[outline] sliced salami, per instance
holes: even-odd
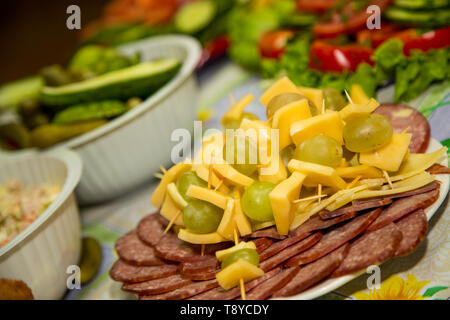
[[[177,274],[179,268],[175,265],[169,265],[169,264],[154,266],[137,266],[128,264],[122,260],[117,260],[112,267],[109,272],[110,277],[114,280],[127,283],[132,283],[141,282],[153,279],[163,278],[169,276]]]
[[[164,235],[164,224],[161,217],[159,213],[157,213],[148,215],[141,220],[138,225],[137,229],[138,237],[145,243],[154,246],[157,244]]]
[[[248,238],[269,238],[277,240],[280,240],[285,238],[285,236],[279,234],[274,226],[256,231],[245,237]]]
[[[258,238],[251,240],[255,243],[256,249],[256,250],[258,253],[259,254],[274,243],[274,240],[269,238]]]
[[[218,271],[219,273],[220,269],[218,269],[212,272],[198,273],[196,274],[182,275],[186,278],[192,280],[199,281],[210,280],[215,278]]]
[[[355,212],[364,211],[362,210],[372,209],[384,206],[393,202],[389,197],[384,199],[370,199],[365,201],[361,201],[339,209],[333,211],[323,210],[319,213],[320,219],[328,219],[338,217],[347,214]]]
[[[236,298],[240,296],[241,292],[239,287],[236,287],[229,290],[224,290],[221,286],[213,289],[187,299],[190,300],[231,300]],[[253,280],[249,282],[244,285],[246,293],[248,292],[260,284],[276,275],[281,272],[281,268],[276,268],[266,273],[260,277]]]
[[[393,257],[399,246],[402,238],[402,233],[393,222],[381,228],[371,232],[367,232],[353,242],[350,246],[349,252],[337,269],[333,272],[332,277],[336,277],[352,273],[360,270],[372,265],[381,263],[389,258]]]
[[[153,247],[144,244],[139,238],[137,234],[136,230],[132,230],[118,239],[115,245],[115,249],[120,258],[126,261],[131,264],[152,266],[153,265],[161,265],[165,263],[156,256]]]
[[[144,295],[139,297],[140,300],[179,300],[188,298],[206,291],[219,286],[219,285],[216,279],[213,280],[197,282],[193,283],[170,292],[165,293],[156,295]]]
[[[283,240],[275,242],[266,249],[259,254],[260,260],[261,261],[263,261],[267,259],[280,252],[286,248],[294,244],[311,235],[311,233],[301,233],[298,235],[294,235],[287,238]]]
[[[123,290],[128,292],[135,293],[141,295],[150,295],[159,294],[171,291],[188,285],[193,282],[188,279],[183,278],[178,274],[167,277],[155,279],[147,281],[136,283],[125,283],[122,287]]]
[[[170,261],[183,262],[191,262],[202,261],[210,258],[209,254],[202,256],[198,250],[198,246],[187,243],[178,238],[176,234],[170,233],[166,233],[162,238],[156,245],[155,248],[156,254],[162,258]]]
[[[397,104],[383,103],[373,112],[386,116],[391,122],[393,127],[393,131],[398,133],[403,131],[408,128],[408,130],[412,135],[411,141],[409,146],[411,153],[422,153],[426,151],[429,143],[431,130],[429,123],[425,117],[417,110],[405,104]]]
[[[432,174],[450,174],[450,168],[447,167],[436,163],[437,164],[433,164],[430,168],[426,169],[426,171]]]
[[[418,209],[427,207],[437,200],[439,196],[439,189],[434,189],[434,190],[424,193],[413,196],[408,197],[399,199],[395,201],[381,213],[377,219],[368,227],[368,231],[372,231],[383,227],[389,224]]]
[[[192,262],[183,262],[179,265],[180,273],[185,276],[200,274],[207,273],[215,272],[219,264],[218,259],[214,256],[208,256],[208,258],[204,260],[200,261]]]
[[[286,264],[290,266],[305,264],[309,263],[318,259],[354,238],[365,230],[377,217],[381,213],[381,208],[378,208],[361,215],[340,226],[333,229],[325,234],[318,243],[311,248],[289,259]]]
[[[317,232],[306,238],[284,249],[278,253],[260,263],[260,268],[266,272],[283,263],[287,260],[299,253],[305,251],[313,246],[319,241],[322,236],[321,232]]]
[[[267,298],[282,288],[299,272],[300,268],[298,267],[291,267],[286,269],[285,269],[270,279],[266,280],[246,294],[246,300],[262,300]]]
[[[300,268],[299,272],[292,278],[290,282],[281,289],[275,293],[272,297],[284,297],[300,293],[305,290],[321,281],[332,273],[341,263],[347,254],[349,246],[350,244],[346,243],[338,248],[317,260]]]
[[[295,236],[314,231],[326,229],[344,221],[348,220],[356,216],[356,212],[353,211],[348,213],[338,216],[334,218],[323,220],[320,216],[316,215],[312,217],[304,223],[291,232],[291,236]]]
[[[398,248],[396,252],[395,251],[395,256],[401,256],[406,255],[414,251],[424,238],[426,234],[428,225],[428,221],[423,209],[419,209],[394,223],[398,227],[402,234],[402,239]]]

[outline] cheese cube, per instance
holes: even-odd
[[[229,199],[227,202],[226,208],[225,209],[220,223],[217,229],[217,232],[225,238],[231,240],[233,240],[234,235],[234,231],[236,227],[234,219],[234,217],[235,209],[234,211],[235,202],[233,199]]]
[[[264,275],[264,271],[258,267],[243,259],[239,259],[239,260],[233,263],[222,270],[216,274],[216,278],[218,282],[223,289],[228,290],[238,285],[239,285],[241,277],[245,282],[247,282],[254,279]]]
[[[359,84],[352,84],[350,91],[350,95],[353,102],[357,104],[361,104],[363,105],[368,103],[369,102],[369,98],[366,94],[362,88]]]
[[[280,94],[287,93],[299,93],[299,91],[295,85],[288,77],[283,77],[277,81],[269,88],[268,88],[260,98],[260,102],[265,106],[267,107],[271,99],[276,96]]]
[[[253,179],[241,173],[232,167],[231,165],[225,163],[223,164],[216,164],[213,166],[213,170],[221,177],[225,179],[230,183],[234,185],[241,186],[248,186],[252,184],[253,183]]]
[[[373,112],[379,105],[379,103],[374,99],[370,99],[367,104],[349,104],[339,111],[339,113],[342,119],[343,120],[347,122],[355,118],[360,116],[369,114]]]
[[[233,197],[235,205],[235,208],[234,219],[240,236],[244,236],[249,234],[252,233],[252,227],[247,217],[243,212],[241,205],[241,196],[238,188],[233,189]]]
[[[217,191],[205,188],[195,185],[190,185],[188,189],[186,194],[190,197],[208,202],[215,205],[220,208],[225,210],[227,205],[228,200],[231,199],[230,197],[221,193]]]
[[[378,169],[377,168],[365,165],[357,165],[359,166],[347,167],[340,167],[336,168],[336,171],[338,175],[342,178],[347,179],[353,179],[359,176],[362,178],[381,178],[383,177],[383,173]]]
[[[265,181],[270,182],[276,184],[283,180],[287,178],[287,171],[281,156],[277,155],[272,160],[271,158],[268,165],[258,167],[259,179],[261,181]]]
[[[316,186],[320,184],[331,187],[337,189],[346,189],[346,182],[339,176],[334,168],[313,163],[301,161],[295,159],[291,159],[288,164],[288,169],[292,172],[297,171],[302,173],[306,175],[304,182],[304,186]]]
[[[311,101],[312,101],[317,109],[317,113],[321,113],[323,102],[323,91],[320,89],[304,87],[298,87],[299,92]]]
[[[178,233],[178,238],[184,241],[194,244],[212,244],[219,243],[225,241],[226,241],[226,239],[222,237],[219,233],[215,232],[204,234],[197,234],[193,233],[186,229],[181,229]]]
[[[241,241],[236,245],[229,248],[217,251],[215,253],[216,256],[219,261],[223,261],[226,257],[235,252],[242,249],[255,249],[256,251],[256,246],[254,242],[252,241],[247,242]]]
[[[171,222],[176,216],[178,216],[174,222],[175,225],[184,226],[183,220],[182,217],[182,210],[175,202],[169,194],[170,193],[166,193],[165,199],[163,204],[160,210],[160,214]]]
[[[232,105],[230,109],[227,110],[221,120],[222,125],[227,119],[237,120],[242,116],[243,111],[248,105],[248,104],[254,100],[254,97],[250,94],[246,94],[243,98],[233,105]]]

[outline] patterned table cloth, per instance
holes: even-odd
[[[450,211],[447,198],[429,223],[429,229],[426,238],[414,252],[408,256],[392,259],[381,265],[381,285],[378,289],[368,290],[366,284],[369,274],[364,274],[343,286],[319,298],[320,299],[419,299],[450,299],[450,239],[449,235]],[[101,267],[95,278],[80,289],[67,292],[65,299],[130,299],[132,296],[120,290],[121,284],[109,279],[108,271],[117,256],[114,250],[114,244],[117,238],[131,229],[135,228],[139,220],[147,214],[156,210],[149,203],[150,197],[158,182],[154,180],[147,184],[109,203],[93,207],[81,208],[83,235],[95,238],[101,243],[103,256]],[[200,97],[198,114],[200,119],[207,120],[205,127],[220,127],[219,120],[229,106],[229,94],[238,99],[249,92],[258,98],[263,91],[264,82],[259,78],[244,71],[236,65],[225,59],[207,68],[199,73]],[[431,123],[432,136],[450,149],[450,83],[443,83],[434,86],[409,104],[423,113]],[[389,87],[379,91],[377,99],[381,102],[391,102],[393,97],[393,88]],[[246,110],[264,118],[265,110],[255,100]]]

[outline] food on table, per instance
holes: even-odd
[[[448,168],[436,164],[447,151],[444,147],[428,154],[411,152],[411,148],[429,139],[429,135],[405,127],[404,122],[430,130],[411,108],[403,105],[381,106],[357,89],[352,92],[358,103],[347,101],[343,107],[341,99],[329,99],[325,104],[323,90],[296,86],[287,78],[281,78],[261,96],[260,101],[268,110],[275,98],[284,95],[287,99],[279,99],[276,110],[268,114],[268,120],[242,119],[239,129],[232,134],[218,133],[204,138],[202,147],[193,159],[188,159],[163,172],[160,183],[151,198],[151,203],[161,211],[142,218],[136,231],[132,231],[117,240],[116,249],[120,258],[110,271],[111,278],[124,283],[122,289],[139,295],[140,299],[241,299],[262,299],[295,295],[326,279],[348,274],[414,251],[426,235],[427,219],[424,210],[439,198],[441,184],[428,172],[449,173]],[[240,119],[253,97],[247,95],[233,104],[222,120]],[[294,149],[284,153],[286,166],[281,158],[282,153],[270,131],[279,128],[280,147]],[[323,105],[315,104],[316,114],[310,111],[310,101],[318,101],[320,96]],[[246,153],[228,157],[220,153],[232,151]],[[258,156],[249,157],[252,143]],[[263,171],[274,164],[278,165],[270,172]]]
[[[0,111],[8,109],[17,115],[14,120],[9,120],[0,126],[0,148],[12,150],[32,147],[45,148],[92,130],[123,114],[141,103],[143,99],[156,91],[173,78],[180,68],[180,62],[176,59],[164,59],[140,63],[139,55],[125,56],[115,49],[96,45],[89,45],[79,49],[74,55],[65,68],[58,65],[49,66],[43,69],[40,76],[29,78],[5,85],[0,90]]]
[[[102,258],[102,254],[101,247],[99,243],[96,239],[89,237],[84,237],[82,240],[82,252],[79,264],[81,274],[80,281],[82,285],[90,281],[97,273],[101,263]]]
[[[55,200],[61,189],[59,185],[25,185],[17,180],[13,179],[2,183],[0,186],[0,247],[5,245],[29,226],[33,221],[37,219],[42,212]]]
[[[33,297],[32,291],[26,284],[26,283],[21,280],[17,280],[1,278],[0,281],[0,300],[34,300],[34,295]]]

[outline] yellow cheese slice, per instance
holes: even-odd
[[[246,94],[243,98],[233,105],[227,110],[222,118],[221,122],[223,126],[225,121],[229,119],[236,120],[240,119],[242,115],[243,111],[254,99],[254,97],[250,94]]]
[[[397,171],[400,167],[407,152],[408,148],[411,138],[411,134],[405,133],[394,133],[391,139],[387,144],[380,148],[374,151],[368,152],[364,152],[360,153],[359,162],[366,165],[376,167],[383,170],[390,171]]]
[[[423,154],[415,154],[411,153],[407,158],[400,168],[398,172],[395,173],[395,176],[399,175],[399,176],[411,173],[417,173],[425,170],[430,167],[435,163],[442,157],[446,154],[447,149],[448,148],[444,147],[434,152]]]
[[[287,146],[293,143],[290,134],[290,128],[293,123],[300,120],[306,119],[311,117],[311,115],[308,103],[306,99],[302,99],[288,104],[276,111],[273,117],[272,122],[272,128],[279,130],[279,149],[282,150]]]
[[[269,196],[278,233],[282,235],[287,235],[294,215],[293,208],[293,201],[299,197],[302,184],[306,177],[307,176],[299,172],[293,172],[289,178],[280,182],[269,194]]]
[[[283,160],[280,155],[276,155],[274,159],[271,159],[269,165],[262,166],[258,167],[259,179],[260,181],[264,181],[269,182],[276,184],[286,179],[288,174],[285,166]]]
[[[193,233],[186,229],[180,229],[178,233],[178,238],[184,241],[194,244],[212,244],[219,243],[225,241],[226,241],[226,239],[222,237],[219,233],[215,232],[203,234],[197,234]]]
[[[215,188],[220,192],[225,194],[229,194],[230,190],[222,181],[212,169],[211,176],[211,185]],[[203,164],[199,165],[195,165],[194,163],[193,167],[198,177],[207,182],[210,176],[209,169],[206,165]],[[219,186],[219,188],[216,187]]]
[[[322,109],[323,101],[323,91],[320,89],[304,87],[298,87],[299,92],[307,98],[312,101],[317,109],[317,113],[320,114]]]
[[[208,202],[215,205],[220,208],[225,210],[227,205],[227,201],[231,199],[230,197],[221,193],[217,191],[205,188],[195,185],[190,185],[188,189],[186,194],[190,197]]]
[[[363,105],[368,103],[370,99],[369,98],[366,94],[362,88],[359,84],[352,84],[350,91],[350,96],[351,98],[354,103]]]
[[[298,121],[292,124],[290,131],[291,137],[294,143],[298,145],[305,140],[312,137],[317,135],[322,134],[326,135],[334,139],[342,145],[343,141],[342,133],[344,124],[338,113],[339,112],[331,111],[326,113],[322,114],[306,119]]]
[[[342,120],[346,121],[346,122],[358,117],[372,113],[379,105],[379,104],[376,100],[372,98],[365,104],[349,104],[339,111],[339,115],[341,116]]]
[[[226,163],[222,163],[224,164],[214,164],[213,169],[217,174],[228,182],[234,185],[241,186],[248,186],[252,184],[254,180],[251,178],[241,173],[235,169],[230,165]]]
[[[363,178],[381,178],[383,177],[383,173],[378,169],[377,168],[365,165],[356,165],[358,166],[348,167],[340,167],[336,168],[336,172],[341,178],[348,179],[353,179],[359,176]]]
[[[280,94],[287,93],[299,93],[298,89],[292,81],[287,77],[283,77],[275,82],[270,88],[268,88],[260,98],[260,102],[265,106],[267,107],[271,99],[276,96]]]
[[[255,231],[267,228],[275,225],[275,220],[270,220],[272,221],[259,222],[253,221],[252,228]]]
[[[228,290],[240,284],[240,278],[247,282],[264,275],[264,271],[258,267],[243,259],[239,259],[239,260],[233,263],[222,270],[216,274],[216,278],[218,282],[223,289]]]
[[[184,226],[183,220],[182,217],[182,211],[183,209],[179,207],[168,193],[166,193],[165,199],[162,206],[160,210],[160,214],[164,217],[170,221],[176,217],[178,215],[174,222],[175,225]]]
[[[256,246],[254,242],[252,241],[247,242],[241,241],[236,245],[229,248],[217,251],[215,253],[216,256],[219,261],[223,261],[226,257],[235,252],[242,249],[255,249],[256,251]]]
[[[341,177],[339,177],[335,169],[331,167],[325,166],[318,164],[291,159],[288,164],[288,169],[292,172],[297,171],[307,175],[303,185],[312,186],[319,184],[337,189],[345,189],[347,184]]]
[[[169,169],[164,175],[161,180],[158,186],[155,190],[152,196],[150,201],[153,206],[160,208],[163,202],[166,193],[167,185],[172,182],[176,181],[180,175],[186,172],[191,170],[191,164],[185,161],[177,164]]]
[[[217,232],[225,238],[231,240],[235,239],[234,238],[234,230],[236,227],[234,216],[235,210],[234,211],[235,206],[235,202],[233,199],[229,199],[227,202],[221,221],[217,229]]]
[[[178,207],[182,209],[188,205],[188,204],[185,200],[181,195],[178,190],[175,184],[176,183],[171,182],[173,183],[168,184],[167,188],[167,192],[174,201]]]
[[[237,187],[233,191],[233,198],[235,202],[235,210],[234,219],[240,236],[244,236],[249,234],[252,233],[252,227],[247,217],[243,212],[241,205],[241,196],[239,191]]]

